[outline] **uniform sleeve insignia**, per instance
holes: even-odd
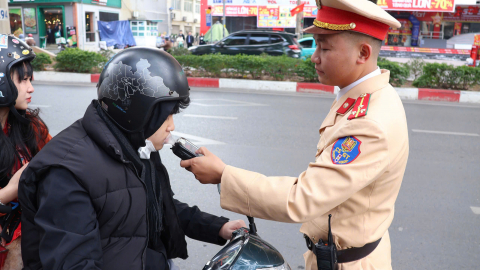
[[[347,99],[337,111],[337,114],[344,115],[355,103],[355,99],[349,98],[347,98]]]
[[[354,161],[361,153],[360,149],[361,141],[353,136],[348,136],[339,139],[335,142],[332,149],[331,158],[333,163],[336,164],[343,165],[348,164]]]
[[[350,120],[367,115],[369,103],[369,101],[371,94],[367,93],[361,95],[360,96],[356,101],[354,107],[351,112],[348,118],[348,120]]]

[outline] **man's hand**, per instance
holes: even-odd
[[[204,155],[203,157],[199,157],[188,160],[181,161],[180,166],[186,169],[194,174],[196,179],[200,181],[203,184],[217,184],[221,182],[221,178],[223,171],[226,166],[224,162],[219,158],[213,154],[207,149],[205,147],[201,147],[196,153]]]
[[[243,227],[248,228],[243,220],[234,220],[236,221],[231,221],[224,224],[220,230],[219,232],[219,236],[226,240],[230,240],[232,236],[232,233],[236,230]]]

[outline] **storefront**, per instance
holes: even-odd
[[[96,22],[99,20],[118,20],[121,6],[121,0],[74,0],[70,1],[54,0],[10,0],[9,5],[10,25],[12,34],[18,37],[22,34],[25,36],[32,34],[37,45],[42,46],[54,45],[56,36],[60,36],[71,40],[72,44],[77,43],[80,48],[94,50],[98,49],[98,43],[99,39]]]
[[[226,0],[225,14],[226,18],[226,28],[230,33],[242,30],[255,29],[263,29],[267,30],[276,29],[281,29],[285,31],[294,33],[296,26],[296,16],[291,16],[290,11],[297,6],[297,0]],[[205,0],[207,5],[211,8],[212,18],[212,23],[218,21],[222,22],[223,10],[223,5],[221,0]],[[316,7],[315,0],[301,1],[306,3],[304,11],[305,23],[306,27],[310,18],[313,25],[313,19],[316,14]],[[200,30],[204,33],[209,29],[204,27]],[[203,13],[202,18],[206,15]]]
[[[400,21],[401,27],[397,29],[390,29],[384,43],[388,45],[395,46],[444,47],[447,39],[459,34],[480,32],[480,10],[478,6],[455,6],[455,2],[464,3],[468,0],[423,1],[419,0],[412,1],[398,0],[378,0],[377,4]],[[226,0],[225,14],[226,18],[226,27],[229,33],[249,29],[281,29],[294,33],[296,26],[296,16],[291,16],[289,11],[297,5],[297,0]],[[202,0],[203,13],[207,8],[211,8],[212,18],[212,23],[222,20],[223,12],[223,0]],[[317,8],[314,0],[306,0],[303,13],[304,28],[312,25],[317,13]],[[202,24],[202,32],[204,33],[209,29]],[[203,19],[206,14],[202,14]]]

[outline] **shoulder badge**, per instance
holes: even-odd
[[[355,99],[349,98],[347,98],[347,99],[337,111],[337,114],[344,115],[355,103]]]
[[[351,112],[348,118],[348,120],[350,120],[367,115],[369,103],[369,101],[371,94],[367,93],[365,93],[360,95],[360,96],[356,101],[354,107]]]
[[[360,149],[361,141],[356,138],[357,137],[352,136],[348,136],[339,139],[334,143],[331,154],[331,157],[333,164],[337,164],[342,165],[348,164],[355,160],[361,153]]]

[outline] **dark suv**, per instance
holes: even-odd
[[[283,32],[259,30],[245,30],[231,34],[215,44],[195,46],[189,48],[192,54],[199,55],[213,53],[217,53],[233,55],[236,54],[259,55],[265,53],[270,55],[277,56],[285,54],[290,57],[299,58],[301,54],[301,47],[297,41],[294,34]]]

